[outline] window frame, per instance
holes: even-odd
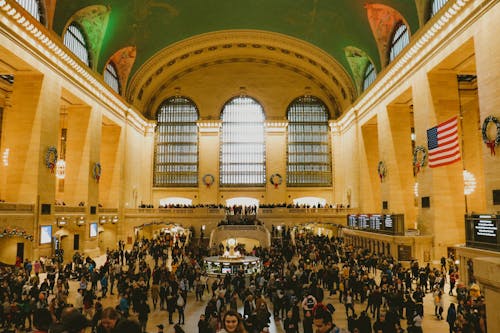
[[[286,181],[287,187],[331,187],[333,184],[333,174],[331,136],[328,123],[330,118],[329,110],[324,102],[319,97],[306,95],[297,98],[292,101],[287,108],[287,112],[286,116],[288,121],[286,152],[286,161],[287,177]],[[314,119],[310,121],[304,121],[304,115],[297,112],[296,118],[303,118],[297,121],[291,120],[294,105],[300,106],[303,112],[307,104],[318,107],[315,111],[322,111],[326,120]],[[306,141],[307,135],[313,133],[318,133],[313,126],[325,127],[325,130],[318,138],[322,135],[326,137],[321,141],[316,142],[311,136],[310,141]],[[311,129],[308,131],[301,131],[293,132],[295,127],[301,127]],[[297,156],[297,161],[291,161],[291,155]],[[306,161],[316,156],[318,161]],[[326,170],[305,170],[308,169],[320,169],[326,166]],[[320,162],[321,158],[326,158],[326,162]],[[319,180],[313,181],[313,177]],[[326,181],[318,181],[325,178]],[[305,161],[298,161],[302,158]],[[301,171],[299,166],[303,166]],[[292,178],[298,179],[292,181]],[[302,181],[298,180],[302,177]],[[297,170],[291,171],[296,168]]]
[[[265,124],[266,118],[265,111],[261,103],[255,98],[247,96],[237,96],[228,100],[223,106],[220,115],[221,125],[221,129],[219,142],[220,146],[219,159],[219,186],[224,188],[237,187],[265,187],[267,182],[266,169],[266,139]],[[234,147],[243,146],[245,142],[236,140],[232,141],[225,141],[225,130],[231,130],[225,125],[234,124],[257,124],[257,121],[252,122],[234,121],[224,120],[225,112],[238,111],[237,109],[231,110],[225,108],[230,108],[232,103],[240,99],[248,99],[253,102],[254,106],[260,108],[262,119],[261,127],[262,131],[262,142],[260,147],[262,151],[253,152],[253,155],[262,157],[262,162],[257,162],[248,157],[252,155],[247,151],[243,151],[247,155],[239,154],[243,158],[247,157],[249,160],[245,162],[238,161],[234,162],[225,161],[225,156],[231,156],[231,152],[225,152],[225,144],[229,144],[227,150],[232,151]],[[237,170],[238,166],[242,167],[245,166],[260,165],[262,169],[256,170],[254,175],[250,174],[251,170]],[[242,182],[241,179],[245,177],[250,178],[255,175],[256,178],[261,177],[261,181],[253,182]],[[235,166],[233,170],[225,170],[226,168],[230,169],[231,166]],[[232,139],[241,136],[233,134]],[[233,176],[233,180],[228,179]],[[245,174],[242,172],[248,172]]]
[[[190,98],[183,96],[172,96],[164,100],[157,108],[156,117],[157,125],[155,131],[154,160],[153,163],[153,187],[158,188],[183,187],[197,187],[199,183],[199,139],[197,121],[199,121],[199,111],[197,106]],[[169,104],[173,108],[183,104],[192,107],[188,113],[180,114],[180,117],[190,117],[195,110],[196,114],[196,121],[164,121],[162,126],[159,119],[163,111],[168,113],[168,109],[162,110],[163,107],[168,108]],[[175,129],[177,126],[194,126],[195,131],[189,132],[181,132]],[[195,142],[178,140],[182,135],[177,134],[187,134],[191,137],[197,136]],[[169,152],[163,152],[164,161],[159,161],[159,145],[164,145]],[[167,136],[169,131],[171,134],[170,139],[174,141],[165,141],[159,142],[160,131],[165,130],[165,135],[164,139],[169,139]],[[183,146],[195,147],[195,152],[182,152],[176,150],[181,150]],[[178,168],[182,168],[182,166],[194,167],[195,171],[188,171],[184,170],[174,171]],[[186,161],[175,157],[183,156],[188,159],[191,156],[195,156],[195,162]],[[167,169],[171,168],[171,171],[166,170],[162,171],[157,170],[159,166],[163,166]],[[178,177],[187,176],[185,182],[179,181]],[[181,99],[178,104],[172,104],[177,99]],[[162,182],[157,179],[162,176],[165,178]],[[172,180],[168,181],[169,176]],[[189,177],[192,177],[191,181]]]
[[[447,4],[448,0],[432,0],[430,1],[429,12],[429,19],[436,15],[443,7]]]
[[[113,61],[109,61],[106,65],[104,69],[104,73],[103,76],[104,80],[109,87],[118,94],[121,94],[121,89],[120,78],[118,74],[117,68],[114,62]],[[111,78],[115,81],[109,82],[107,78]],[[107,68],[109,67],[114,71],[112,72]],[[113,84],[113,83],[116,83],[116,90]]]
[[[15,0],[16,3],[20,6],[28,13],[33,17],[39,22],[45,26],[46,26],[46,12],[45,5],[44,1],[40,0]],[[37,13],[34,13],[33,10],[34,8],[29,4],[36,4]]]
[[[369,61],[365,69],[363,77],[363,91],[367,90],[373,83],[376,79],[377,77],[377,73],[376,69],[374,65],[371,61]]]
[[[396,24],[391,36],[389,52],[388,59],[390,64],[407,46],[410,42],[410,34],[408,26],[404,22],[400,21]],[[404,31],[400,33],[400,29],[404,27]]]
[[[73,54],[85,64],[89,67],[92,67],[92,60],[91,53],[89,47],[88,39],[82,26],[75,21],[73,21],[67,27],[63,36],[63,43],[71,52]],[[66,44],[66,37],[69,33],[71,36],[72,41],[76,41],[81,48],[78,50],[74,50],[70,45]],[[83,51],[84,49],[87,59],[82,59],[77,51]],[[71,29],[73,26],[80,33],[81,37],[76,35]],[[68,39],[68,43],[70,42]]]

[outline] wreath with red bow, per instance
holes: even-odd
[[[486,117],[482,125],[482,137],[483,141],[487,146],[490,150],[490,153],[492,156],[497,154],[495,152],[495,147],[499,145],[500,143],[500,122],[496,117],[490,115],[490,116]],[[488,127],[491,122],[495,124],[496,126],[496,135],[495,139],[490,139],[488,136]]]

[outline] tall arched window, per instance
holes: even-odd
[[[391,63],[401,52],[409,43],[409,33],[406,25],[402,22],[397,25],[392,38],[390,52],[389,57]]]
[[[328,110],[322,101],[315,97],[309,96],[304,96],[293,101],[289,107],[287,117],[289,122],[288,129],[287,177],[287,186],[330,186],[332,182],[331,160],[328,119]]]
[[[433,17],[447,2],[447,0],[432,0],[431,13],[430,17]]]
[[[364,75],[363,86],[363,90],[365,90],[375,81],[377,74],[374,66],[373,63],[369,62],[365,70]]]
[[[264,186],[266,182],[265,163],[265,154],[264,123],[265,117],[262,106],[256,101],[249,97],[237,97],[232,99],[224,106],[221,117],[222,123],[222,128],[220,150],[220,186]]]
[[[35,19],[43,24],[45,24],[44,20],[44,16],[42,4],[41,4],[40,0],[17,0],[15,1],[35,18]]]
[[[156,187],[198,186],[198,141],[197,128],[198,112],[194,103],[190,100],[184,97],[173,97],[166,100],[161,104],[157,113],[156,141],[155,148],[154,185]]]
[[[116,68],[113,62],[110,61],[106,66],[105,68],[104,77],[105,82],[116,92],[119,94],[120,92],[120,87],[119,80]]]
[[[63,41],[65,46],[81,60],[90,67],[90,59],[86,41],[83,33],[81,29],[77,24],[73,22],[68,27],[64,35],[64,39]]]

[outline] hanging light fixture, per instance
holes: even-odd
[[[414,195],[415,197],[419,197],[419,184],[417,181],[414,185],[413,191],[414,189]]]
[[[65,174],[66,164],[64,160],[63,159],[59,159],[56,163],[56,177],[59,179],[63,179],[65,178]]]
[[[472,194],[475,190],[476,186],[476,179],[474,175],[468,171],[467,170],[463,170],[464,188],[464,195],[468,195]]]

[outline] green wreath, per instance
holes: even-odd
[[[57,162],[58,157],[58,153],[56,147],[52,146],[49,146],[46,152],[45,157],[45,164],[48,169],[53,173]]]
[[[421,167],[425,166],[425,165],[427,162],[427,152],[424,146],[416,146],[414,150],[413,157],[413,165],[416,171],[416,175],[419,172]],[[422,157],[420,161],[418,158],[418,153],[420,152],[422,153]]]
[[[387,174],[387,169],[385,163],[383,161],[379,161],[377,169],[379,177],[381,182],[383,181]]]
[[[272,185],[276,188],[280,185],[282,184],[282,177],[279,173],[275,173],[271,175],[269,180]]]
[[[93,176],[96,182],[99,182],[102,172],[102,167],[100,163],[99,162],[95,162],[93,168]]]
[[[202,181],[204,185],[208,188],[209,187],[214,183],[215,179],[213,175],[211,174],[206,174],[202,177]]]
[[[496,155],[495,151],[495,147],[499,145],[500,143],[500,122],[496,117],[489,115],[491,116],[486,117],[482,125],[482,137],[483,141],[487,146],[490,150],[491,155]],[[488,137],[487,130],[490,123],[491,122],[493,122],[496,126],[497,131],[495,139],[491,139]]]

